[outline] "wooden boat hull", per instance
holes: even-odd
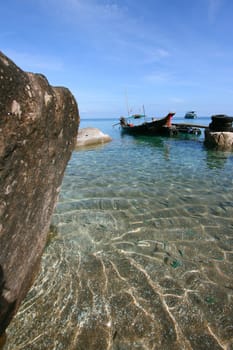
[[[176,128],[171,126],[171,119],[174,114],[175,113],[169,113],[167,116],[161,119],[152,121],[150,122],[145,122],[139,125],[134,125],[127,123],[126,119],[123,116],[120,120],[121,129],[123,133],[126,133],[132,135],[138,135],[159,136],[171,136],[177,134]]]
[[[162,126],[161,127],[155,126],[151,123],[145,123],[144,125],[132,126],[121,126],[121,131],[124,133],[132,135],[139,135],[158,136],[172,136],[177,134],[176,128],[172,127]]]
[[[201,135],[201,130],[193,125],[181,124],[172,124],[171,119],[175,113],[169,113],[167,116],[161,119],[149,122],[145,122],[139,125],[134,125],[130,123],[123,117],[120,118],[120,124],[122,133],[125,133],[130,135],[157,136],[175,136],[185,134],[190,135],[194,135],[198,136]]]
[[[181,125],[176,125],[177,134],[181,134],[194,135],[198,136],[201,135],[201,129],[197,127],[193,126]]]

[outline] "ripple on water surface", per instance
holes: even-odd
[[[71,349],[84,350],[181,349],[233,349],[233,253],[232,156],[222,154],[223,161],[219,162],[219,154],[205,150],[201,142],[196,141],[162,140],[150,141],[143,139],[136,140],[127,138],[115,141],[100,149],[74,153],[66,172],[59,201],[52,220],[58,233],[48,245],[43,256],[41,272],[9,329],[6,350]]]

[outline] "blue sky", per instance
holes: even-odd
[[[194,109],[201,116],[223,113],[233,116],[233,0],[76,0],[1,0],[0,9],[1,16],[0,27],[0,35],[1,51],[14,61],[19,67],[27,71],[45,74],[51,85],[68,87],[78,102],[81,118],[105,117],[116,118],[127,113],[127,103],[133,113],[139,113],[143,104],[148,115],[161,117],[171,110],[175,111],[178,116],[183,116],[187,110]]]

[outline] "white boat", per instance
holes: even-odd
[[[197,118],[197,115],[195,111],[190,111],[186,113],[184,118],[188,119],[192,119]]]

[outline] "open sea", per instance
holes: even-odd
[[[18,313],[8,329],[8,339],[4,350],[191,350],[233,350],[233,153],[207,149],[203,142],[204,135],[188,137],[165,138],[159,137],[137,137],[121,135],[116,119],[87,119],[81,121],[80,127],[95,127],[112,136],[112,142],[99,146],[74,151],[66,170],[58,203],[52,219],[53,231],[43,256],[40,274],[28,294]],[[204,125],[210,124],[210,118],[206,117],[190,120],[174,117],[173,122],[185,122]]]

